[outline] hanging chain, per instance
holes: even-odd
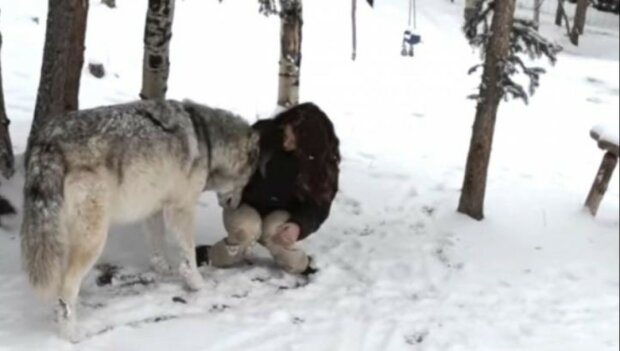
[[[411,0],[413,5],[413,28],[416,29],[417,29],[417,13],[416,4],[416,0]]]
[[[408,19],[408,27],[410,28],[412,25],[412,0],[409,0]]]

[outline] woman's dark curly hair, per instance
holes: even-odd
[[[320,204],[331,203],[338,190],[340,155],[339,146],[340,142],[335,132],[334,126],[327,115],[317,106],[311,103],[304,103],[291,108],[277,115],[274,120],[281,129],[290,124],[296,137],[297,147],[295,153],[299,160],[300,169],[297,181],[297,197],[302,201],[309,198]]]

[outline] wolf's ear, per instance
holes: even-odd
[[[260,133],[256,131],[252,130],[251,132],[250,130],[250,135],[247,142],[247,147],[249,158],[251,163],[257,163],[260,156]]]
[[[259,147],[260,138],[260,134],[258,131],[252,130],[250,131],[250,135],[248,139],[248,145],[249,149],[254,149]]]
[[[197,105],[197,104],[190,100],[186,99],[184,101],[183,99],[182,105],[184,109],[190,116],[194,117],[198,114]]]

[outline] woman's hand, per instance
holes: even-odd
[[[278,231],[273,240],[276,244],[281,246],[285,248],[291,248],[298,241],[300,234],[300,228],[297,224],[293,223],[286,223],[280,227]]]

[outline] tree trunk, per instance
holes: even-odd
[[[9,130],[9,126],[10,122],[6,114],[3,89],[2,71],[1,60],[0,61],[0,171],[5,178],[10,178],[14,173],[14,155]],[[2,46],[2,36],[0,33],[0,51]]]
[[[356,24],[357,20],[356,16],[357,10],[357,0],[352,0],[352,60],[354,61],[356,60],[357,50],[357,26]]]
[[[164,99],[167,91],[167,83],[169,75],[170,64],[169,55],[169,46],[172,35],[172,25],[173,21],[175,0],[149,0],[145,27],[144,44],[143,77],[143,83],[140,95],[141,99]]]
[[[558,4],[556,12],[555,23],[556,25],[561,27],[562,25],[562,21],[564,14],[564,1],[566,0],[558,0]]]
[[[543,0],[535,0],[534,3],[534,19],[533,19],[537,29],[540,27],[540,17],[542,4]]]
[[[607,152],[604,157],[585,204],[593,216],[596,216],[601,203],[607,190],[614,171],[618,162],[618,157],[611,152]]]
[[[500,101],[503,96],[503,91],[498,84],[503,74],[503,68],[509,55],[510,41],[515,9],[515,0],[504,0],[496,2],[491,28],[492,35],[488,42],[480,93],[480,98],[475,119],[460,202],[458,211],[468,215],[475,219],[480,220],[484,219],[484,203],[488,171],[497,113]]]
[[[279,84],[278,105],[285,107],[293,106],[299,103],[300,71],[302,55],[301,54],[302,32],[303,21],[302,12],[302,0],[281,0],[281,50],[279,76]]]
[[[36,102],[34,119],[29,140],[42,123],[55,115],[79,109],[79,92],[81,73],[84,61],[85,39],[88,9],[88,0],[49,0],[45,45],[38,93]]]
[[[573,27],[572,29],[570,38],[572,43],[577,46],[579,45],[579,37],[584,34],[586,18],[587,11],[589,4],[589,0],[578,0],[577,5],[574,21]]]

